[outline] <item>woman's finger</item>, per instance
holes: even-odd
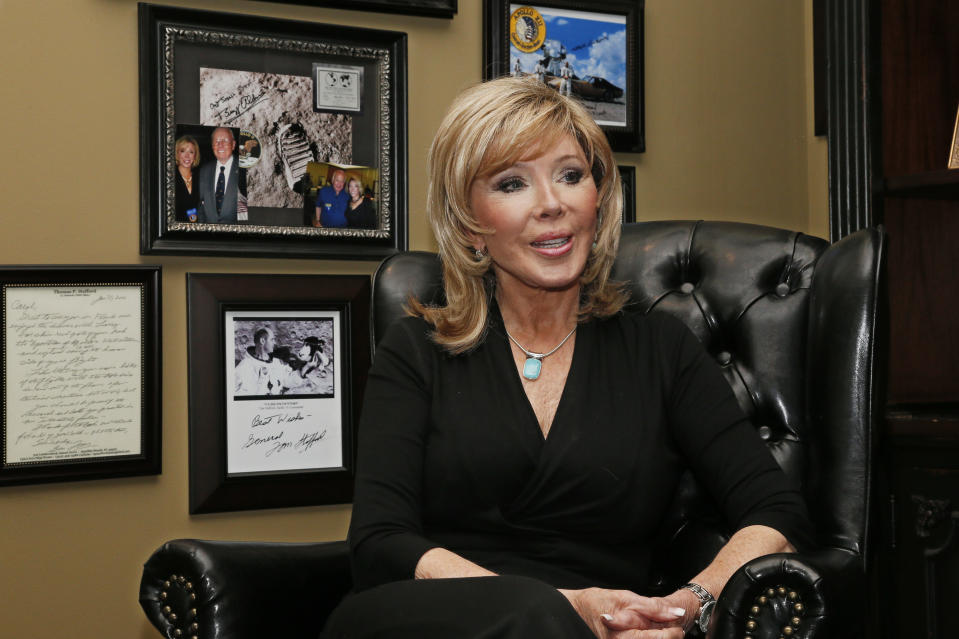
[[[605,625],[610,629],[623,630],[631,628],[656,628],[661,624],[666,625],[674,624],[681,621],[685,613],[684,609],[672,606],[661,599],[652,599],[638,596],[635,601],[631,602],[628,606],[619,610],[607,613],[601,617]]]

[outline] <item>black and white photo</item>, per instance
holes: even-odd
[[[189,377],[190,483],[190,513],[348,502],[352,494],[358,412],[371,359],[370,332],[370,281],[369,276],[208,274],[187,273]]]
[[[266,472],[311,471],[343,467],[343,416],[338,398],[339,380],[336,372],[341,354],[336,342],[340,333],[340,311],[278,311],[269,313],[232,311],[225,314],[225,339],[227,390],[227,475]]]
[[[280,318],[272,317],[233,319],[234,350],[234,400],[264,399],[279,396],[297,395],[315,397],[334,397],[334,359],[335,339],[333,318]]]

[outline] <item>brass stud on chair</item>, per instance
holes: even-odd
[[[172,610],[170,606],[168,605],[166,606],[164,606],[163,609],[162,608],[164,614],[167,615],[171,614]]]
[[[777,594],[780,596],[785,596],[786,594],[786,590],[783,586],[779,586],[777,589]]]
[[[192,632],[196,633],[198,630],[198,623],[195,622],[191,624],[190,629]]]
[[[758,615],[760,612],[760,607],[755,605],[751,607],[750,611],[752,615]]]
[[[791,620],[791,625],[796,626],[800,625],[801,619],[797,616],[793,616]]]
[[[177,616],[175,613],[171,613],[169,616],[169,620],[172,622],[176,622],[177,620]]]
[[[783,629],[782,634],[787,637],[791,637],[793,633],[793,629],[792,627],[787,625]]]
[[[190,599],[191,601],[195,601],[196,599],[196,594],[194,593],[190,593]]]
[[[197,616],[197,612],[196,608],[191,608],[190,612],[191,618],[195,618]]]
[[[752,631],[756,629],[757,625],[756,621],[750,620],[746,622],[746,627],[747,631]]]
[[[803,613],[803,605],[801,602],[797,602],[793,607],[795,612],[799,614]]]
[[[162,592],[161,592],[159,597],[160,597],[161,600],[166,600],[168,597],[168,593],[164,591]]]
[[[186,582],[186,589],[189,590],[193,590],[193,586],[192,582]]]
[[[798,594],[794,591],[790,591],[788,594],[788,598],[793,601],[797,599],[798,598]]]
[[[762,595],[757,598],[757,602],[761,605],[765,605],[767,602],[767,597],[764,595]]]
[[[176,630],[175,628],[174,635],[177,637],[181,637],[182,635],[183,634],[181,629],[177,628]]]
[[[168,580],[166,582],[165,580],[163,586],[165,589],[169,589],[171,585],[170,581]]]
[[[769,597],[774,597],[775,595],[775,589],[770,587],[766,591],[766,596]]]

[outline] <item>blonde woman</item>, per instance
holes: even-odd
[[[175,208],[175,220],[180,221],[196,221],[199,202],[199,191],[194,184],[194,171],[200,164],[200,154],[199,147],[195,139],[190,136],[183,136],[176,140],[174,157],[176,168]]]
[[[353,228],[376,228],[377,224],[376,215],[372,203],[365,195],[362,183],[357,177],[350,177],[347,184],[347,191],[349,196],[349,200],[346,208],[345,215],[348,227]]]
[[[394,324],[379,344],[364,400],[350,542],[356,591],[331,616],[324,637],[421,637],[678,638],[709,613],[708,597],[716,597],[731,574],[748,559],[803,544],[810,534],[803,502],[742,414],[722,374],[684,325],[666,316],[626,314],[622,287],[608,279],[619,239],[622,201],[618,173],[605,135],[579,104],[533,79],[504,78],[468,89],[454,102],[434,139],[429,158],[428,216],[439,245],[447,304],[436,308],[413,300],[410,316]],[[714,560],[685,586],[664,597],[646,597],[655,537],[683,473],[690,470],[711,489],[734,535]]]

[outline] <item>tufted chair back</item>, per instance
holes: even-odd
[[[865,571],[868,550],[873,446],[880,394],[873,376],[880,294],[882,230],[863,230],[834,244],[795,232],[741,223],[669,221],[625,224],[613,276],[630,287],[632,312],[667,312],[682,320],[717,360],[743,408],[783,469],[801,484],[821,545],[849,552]],[[728,537],[728,532],[691,475],[683,479],[668,517],[663,523],[661,543],[669,563],[657,568],[651,588],[671,589],[709,562]],[[422,300],[442,303],[441,270],[435,254],[411,252],[395,255],[384,262],[373,278],[373,326],[375,342],[403,311],[402,307],[410,293]]]

